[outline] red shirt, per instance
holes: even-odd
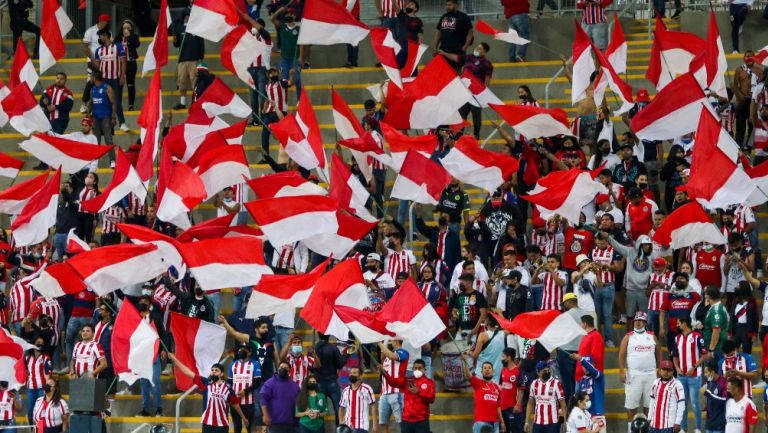
[[[637,205],[630,203],[627,206],[627,216],[630,222],[630,236],[635,240],[641,235],[649,233],[653,227],[653,215],[654,209],[651,203],[646,198]]]
[[[604,341],[602,335],[595,328],[584,336],[579,346],[578,353],[581,356],[590,356],[596,369],[602,372],[604,369]],[[575,378],[577,382],[581,380],[585,374],[582,366],[580,362],[576,363]]]
[[[518,366],[511,369],[507,368],[503,368],[501,374],[501,386],[499,404],[501,409],[504,410],[514,407],[517,403],[517,394],[520,377],[520,371]]]
[[[402,390],[404,397],[402,420],[409,422],[416,422],[428,420],[430,416],[429,405],[435,401],[435,386],[433,381],[424,376],[418,379],[410,379],[403,377],[394,378],[385,373],[384,375],[390,384]],[[413,393],[408,389],[410,381],[417,387],[417,393]]]
[[[723,276],[722,263],[723,252],[716,248],[708,252],[702,249],[695,253],[694,258],[694,275],[699,281],[703,287],[712,285],[718,288],[722,287],[722,280]]]
[[[593,233],[587,230],[570,227],[564,231],[565,243],[565,251],[563,255],[563,268],[569,270],[576,270],[576,257],[581,254],[589,255],[593,248],[594,244],[594,238]]]
[[[504,14],[507,19],[514,15],[523,14],[528,14],[530,7],[528,0],[501,0],[501,4],[503,5],[504,9]]]
[[[472,376],[470,380],[471,385],[474,390],[474,422],[487,422],[491,423],[498,422],[498,414],[500,388],[498,384],[484,380],[476,376]]]

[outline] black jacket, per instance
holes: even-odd
[[[78,222],[78,205],[77,196],[73,193],[61,193],[59,196],[59,203],[57,208],[56,227],[55,233],[60,234],[68,233],[71,229],[76,227]]]
[[[173,45],[179,49],[179,55],[178,62],[184,62],[189,61],[198,62],[203,60],[205,53],[205,42],[201,37],[186,33],[186,23],[184,23],[183,18],[174,22],[173,31],[174,38],[173,41]]]

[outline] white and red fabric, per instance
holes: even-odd
[[[78,236],[75,232],[76,228],[72,228],[68,233],[66,243],[66,252],[70,254],[76,254],[91,250],[90,245]]]
[[[142,77],[149,71],[161,68],[168,64],[168,31],[171,21],[171,17],[167,2],[167,0],[160,0],[160,10],[158,20],[153,39],[149,44],[142,65]]]
[[[724,98],[728,98],[727,91],[728,86],[725,76],[728,70],[728,66],[722,41],[713,10],[710,10],[710,16],[705,43],[704,49],[693,58],[688,69],[694,74],[702,89],[706,89]]]
[[[143,203],[146,197],[147,192],[136,170],[130,163],[121,149],[117,147],[117,159],[112,179],[109,184],[101,193],[92,199],[81,202],[81,211],[96,213],[100,213],[105,211],[111,206],[119,202],[131,192]]]
[[[41,242],[48,238],[50,226],[55,225],[59,191],[60,187],[61,171],[57,170],[46,182],[29,200],[24,206],[21,212],[11,225],[11,229],[15,247],[22,247],[36,244]]]
[[[0,381],[4,381],[8,384],[6,389],[18,391],[25,383],[27,378],[27,374],[24,361],[24,353],[29,350],[35,347],[19,337],[11,335],[6,329],[2,328],[0,331]]]
[[[768,161],[767,161],[746,170],[747,175],[751,178],[756,187],[752,193],[744,203],[746,206],[757,206],[768,201]]]
[[[333,0],[307,0],[304,4],[298,41],[298,45],[321,45],[350,44],[355,46],[369,34],[369,28],[358,20],[341,4]]]
[[[130,385],[140,378],[146,379],[152,383],[154,361],[158,354],[160,342],[157,330],[152,322],[147,322],[139,313],[131,302],[123,302],[115,320],[111,338],[112,360],[112,366],[115,374],[117,374],[120,380]]]
[[[371,45],[376,56],[385,72],[391,81],[401,88],[403,87],[397,56],[403,48],[400,45],[396,40],[391,30],[385,27],[376,27],[370,31],[371,35]]]
[[[622,74],[627,72],[627,55],[628,45],[626,41],[620,21],[618,17],[618,12],[614,10],[613,28],[610,41],[605,51],[605,56],[617,74]]]
[[[62,172],[69,174],[77,173],[87,165],[109,152],[115,146],[111,145],[94,145],[90,143],[79,142],[63,138],[45,134],[33,134],[31,138],[19,143],[19,147],[28,152],[41,161],[52,167],[61,167]]]
[[[305,91],[302,91],[297,111],[286,116],[281,120],[270,125],[272,131],[290,158],[302,167],[308,170],[319,168],[324,169],[326,165],[326,158],[317,121]]]
[[[391,166],[392,164],[391,158],[385,152],[383,148],[383,143],[380,142],[381,138],[376,132],[376,139],[374,136],[375,131],[368,131],[362,137],[341,140],[337,143],[340,145],[363,155],[367,158],[372,158],[387,166]],[[368,160],[366,160],[366,165],[369,165]]]
[[[363,237],[377,226],[378,220],[372,217],[370,221],[339,211],[337,211],[338,228],[335,233],[327,233],[311,236],[301,241],[309,249],[323,256],[330,257],[345,257]]]
[[[137,122],[141,127],[140,136],[142,141],[142,145],[136,163],[136,169],[138,174],[142,181],[146,184],[154,174],[154,164],[158,151],[161,138],[162,124],[162,100],[161,77],[161,68],[158,67],[154,72],[144,103],[142,110]]]
[[[427,52],[429,46],[425,44],[421,44],[416,41],[410,40],[408,42],[408,48],[406,62],[401,70],[401,77],[412,77],[414,73],[417,69],[423,54]],[[380,102],[380,99],[376,100]]]
[[[309,195],[327,195],[328,191],[315,183],[304,179],[297,171],[287,171],[245,180],[259,199],[294,196]]]
[[[24,164],[24,160],[19,160],[8,155],[4,153],[0,153],[0,176],[11,178],[16,178],[19,172]]]
[[[4,98],[0,102],[3,111],[8,117],[8,121],[15,130],[26,137],[35,132],[45,132],[50,130],[51,126],[47,116],[38,103],[29,86],[25,83],[20,83]]]
[[[170,331],[174,337],[176,359],[201,377],[207,377],[213,364],[217,363],[225,349],[226,339],[226,329],[221,326],[205,321],[174,312],[170,312]],[[188,390],[194,384],[193,380],[174,367],[175,372],[176,386],[179,390]]]
[[[464,183],[480,187],[492,194],[501,184],[510,180],[512,176],[519,169],[519,161],[513,157],[482,149],[475,138],[465,134],[455,144],[453,148],[440,160],[441,164],[450,175]]]
[[[376,314],[370,311],[339,305],[332,305],[333,312],[339,319],[349,330],[361,344],[371,344],[388,340],[395,336],[391,331],[387,330],[386,323],[379,319]]]
[[[255,90],[255,84],[251,75],[248,71],[255,58],[260,56],[265,62],[264,67],[269,69],[269,59],[272,47],[252,32],[249,26],[240,25],[227,35],[222,43],[220,56],[222,65],[239,78],[251,88]]]
[[[458,114],[458,109],[473,100],[472,93],[465,87],[460,78],[446,60],[441,56],[436,56],[424,68],[412,82],[404,85],[406,90],[400,94],[398,98],[393,100],[392,104],[385,114],[384,121],[394,127],[400,129],[432,129],[445,124],[456,124],[461,122],[461,118]]]
[[[193,164],[192,160],[201,148],[210,146],[212,141],[214,148],[218,142],[223,141],[229,144],[242,144],[242,140],[248,121],[244,120],[231,126],[218,117],[209,117],[200,109],[193,111],[184,123],[171,127],[168,134],[163,139],[163,147],[170,147],[172,155],[183,162]]]
[[[11,92],[10,88],[7,86],[0,79],[0,102],[2,102]],[[4,108],[0,104],[0,127],[5,126],[9,120],[9,116],[6,112]]]
[[[592,44],[590,39],[579,22],[574,20],[576,29],[572,46],[573,65],[572,74],[572,91],[571,93],[572,105],[576,105],[580,101],[587,97],[586,91],[591,84],[590,77],[596,70],[592,55]],[[531,136],[523,133],[527,137]]]
[[[690,178],[685,185],[689,197],[696,200],[708,209],[726,208],[744,203],[755,190],[756,186],[750,177],[739,164],[739,147],[728,132],[723,129],[719,121],[707,110],[702,110],[696,132],[696,143],[693,148],[690,170]]]
[[[243,146],[237,145],[225,146],[210,150],[201,157],[198,166],[195,170],[203,184],[207,194],[206,200],[212,197],[225,188],[242,182],[244,177],[247,180],[250,176],[250,171]]]
[[[129,239],[135,244],[152,244],[156,246],[162,259],[167,267],[173,266],[177,270],[179,275],[183,275],[186,271],[186,267],[180,252],[179,253],[180,242],[175,239],[158,232],[147,227],[129,224],[117,224],[118,229]]]
[[[241,287],[257,285],[263,275],[272,274],[272,270],[266,263],[263,254],[263,241],[257,238],[244,236],[201,240],[196,242],[184,243],[179,246],[181,254],[190,271],[202,289],[209,291],[231,287]]]
[[[256,319],[261,316],[267,316],[284,312],[295,312],[295,309],[304,307],[315,285],[324,272],[331,259],[327,259],[308,273],[295,275],[265,275],[253,289],[245,313],[245,318]]]
[[[692,74],[688,73],[680,76],[663,88],[649,104],[631,119],[631,128],[640,140],[663,140],[676,138],[695,131],[698,125],[702,110],[709,106],[706,96]]]
[[[16,46],[16,50],[12,61],[8,84],[9,88],[12,90],[19,86],[22,83],[26,83],[30,89],[34,89],[39,80],[39,76],[28,53],[27,49],[23,41],[23,38],[19,38]]]
[[[126,244],[119,244],[93,249],[70,258],[67,262],[90,288],[101,297],[118,289],[136,284],[140,284],[153,279],[168,269],[163,262],[157,246],[149,244],[138,245]]]
[[[521,37],[517,34],[519,33],[510,27],[506,33],[493,27],[481,19],[478,19],[474,28],[479,32],[492,36],[494,40],[498,40],[517,45],[525,45],[531,42],[531,41]]]
[[[756,53],[755,52],[754,58],[755,62],[764,66],[768,66],[768,45],[760,50]]]
[[[689,247],[701,242],[706,242],[717,245],[721,245],[726,243],[725,237],[699,203],[690,202],[674,210],[654,232],[653,241],[660,245],[668,245],[675,249]]]
[[[196,35],[213,42],[218,42],[226,35],[236,27],[240,19],[240,15],[234,0],[196,0],[192,5],[188,21],[186,27],[186,32]]]
[[[29,282],[29,285],[42,296],[46,297],[55,298],[69,294],[77,294],[87,289],[87,287],[78,273],[65,261],[60,263],[50,264],[43,267],[37,278]]]
[[[40,74],[44,73],[66,54],[64,39],[67,34],[72,28],[73,24],[60,4],[58,0],[44,0],[41,16],[39,54],[40,66]]]
[[[187,230],[178,235],[176,239],[180,242],[184,243],[193,241],[196,239],[194,234],[196,230],[207,230],[213,227],[230,227],[235,225],[235,214],[227,214],[220,217],[213,218],[196,224]]]
[[[179,227],[186,229],[191,226],[187,213],[204,200],[207,195],[206,189],[199,175],[192,170],[189,166],[177,160],[167,185],[159,194],[159,203],[157,207],[157,218],[163,221],[172,223]]]
[[[190,112],[199,107],[210,117],[219,116],[223,114],[229,114],[242,119],[249,117],[252,112],[251,106],[241,99],[221,78],[216,77],[203,93],[194,103],[190,108]]]
[[[338,224],[336,216],[338,205],[334,199],[324,196],[294,196],[290,197],[278,197],[247,202],[245,206],[272,245],[279,246],[286,245],[316,235],[326,233],[335,233],[338,229]]]
[[[548,352],[556,348],[572,341],[576,338],[586,334],[574,317],[569,314],[554,310],[544,310],[518,314],[514,319],[510,321],[495,313],[491,313],[499,322],[502,328],[523,338],[532,339],[543,345]]]
[[[332,154],[329,196],[337,202],[341,209],[346,210],[367,221],[376,221],[365,206],[370,196],[369,192],[362,184],[357,177],[353,176],[349,168],[337,153]],[[342,256],[335,255],[337,258]]]
[[[48,179],[48,173],[44,173],[33,178],[18,184],[13,185],[1,191],[0,192],[0,213],[12,215],[19,215],[28,201],[41,189]]]
[[[468,70],[464,70],[461,76],[461,80],[474,97],[470,104],[479,107],[486,108],[490,106],[490,104],[495,104],[499,105],[503,103],[491,90],[472,73]]]
[[[568,125],[568,120],[567,115],[564,110],[557,108],[549,109],[541,107],[518,105],[490,105],[517,133],[529,138],[549,137],[561,135],[573,135]]]
[[[527,201],[535,204],[543,219],[547,219],[555,214],[563,217],[570,221],[578,221],[582,208],[592,201],[598,193],[608,194],[605,186],[595,180],[590,172],[574,168],[567,171],[555,171],[540,179],[534,189],[525,197]]]
[[[417,136],[409,136],[402,133],[385,122],[380,123],[383,136],[390,149],[390,156],[392,160],[392,168],[398,173],[409,150],[413,150],[429,159],[434,152],[438,143],[437,135],[432,134]]]
[[[400,287],[392,297],[376,315],[381,320],[387,323],[385,328],[414,347],[420,347],[432,340],[442,333],[447,328],[442,320],[420,290],[409,278]]]
[[[400,168],[398,176],[395,181],[391,193],[391,197],[400,199],[413,201],[419,203],[436,205],[442,192],[451,181],[451,175],[441,165],[416,151],[409,150]]]
[[[326,335],[332,335],[343,341],[349,340],[348,328],[331,307],[336,306],[344,306],[362,310],[370,306],[366,289],[361,270],[357,261],[348,259],[339,263],[318,280],[300,315],[312,328]]]
[[[706,45],[703,39],[691,33],[676,31],[660,30],[657,25],[651,52],[650,60],[646,74],[646,78],[660,91],[672,82],[678,75],[687,73],[694,57],[705,50]]]
[[[361,124],[346,102],[337,91],[332,89],[332,113],[335,127],[340,137],[344,140],[359,138],[364,136],[365,132]],[[372,167],[366,155],[351,148],[350,150],[360,169],[368,182],[372,179]]]
[[[625,113],[634,107],[634,103],[633,90],[631,86],[621,79],[606,56],[597,47],[593,45],[593,51],[600,66],[600,73],[596,81],[594,92],[594,99],[597,106],[601,105],[605,95],[605,90],[607,87],[611,89],[616,97],[620,100],[621,106],[614,112],[618,115]]]
[[[325,170],[327,163],[326,156],[324,151],[321,133],[317,119],[306,90],[302,90],[297,106],[295,114],[296,121],[308,143],[313,154],[317,161],[317,168]]]

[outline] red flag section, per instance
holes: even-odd
[[[204,321],[173,312],[170,312],[170,331],[174,337],[176,359],[199,376],[207,377],[213,364],[218,362],[221,355],[225,351],[226,337],[226,328]],[[174,369],[177,389],[187,391],[195,382],[176,367]]]

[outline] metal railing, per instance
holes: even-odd
[[[188,397],[193,392],[198,389],[197,385],[193,385],[189,389],[182,394],[177,400],[175,406],[175,417],[174,428],[175,426],[174,432],[180,432],[180,409],[182,401]]]
[[[17,425],[13,426],[0,426],[0,432],[8,430],[9,431],[26,430],[30,430],[34,432],[36,427],[35,425]]]

